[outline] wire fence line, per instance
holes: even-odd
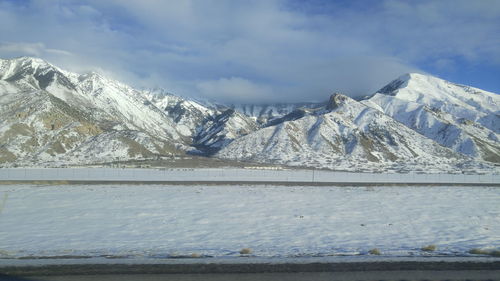
[[[177,168],[173,169],[135,168],[1,168],[0,173],[0,181],[119,181],[142,182],[226,182],[285,182],[342,183],[426,183],[433,184],[437,183],[464,184],[500,184],[500,175],[496,174],[485,175],[473,174],[428,174],[408,173],[404,174],[398,173],[359,173],[316,170],[304,170],[290,169],[276,170],[232,168]]]

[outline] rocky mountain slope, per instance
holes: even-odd
[[[95,73],[77,74],[62,70],[40,59],[24,57],[0,61],[0,166],[90,164],[139,159],[155,159],[188,154],[196,154],[227,159],[349,170],[385,170],[460,171],[469,169],[497,171],[493,164],[500,162],[499,131],[500,102],[498,95],[470,87],[458,85],[427,75],[411,74],[400,77],[367,99],[356,101],[340,94],[333,95],[327,103],[314,103],[263,105],[210,105],[173,95],[160,90],[138,90]]]
[[[254,119],[238,113],[227,114],[229,109],[209,108],[196,102],[159,91],[141,91],[94,73],[80,75],[62,70],[40,59],[27,57],[0,61],[0,163],[7,163],[19,165],[46,164],[100,163],[136,159],[169,157],[195,151],[201,154],[212,151],[236,138],[258,128]]]
[[[160,91],[155,92],[147,91],[144,93],[147,99],[153,104],[160,109],[175,123],[177,128],[184,136],[189,137],[189,142],[194,148],[189,152],[204,155],[210,155],[217,151],[238,137],[245,135],[258,129],[258,126],[254,118],[235,111],[227,106],[219,105],[206,106],[200,103]]]
[[[150,105],[141,93],[127,86],[94,73],[79,75],[66,72],[39,59],[29,58],[20,58],[0,61],[0,103],[1,107],[0,118],[0,162],[13,162],[19,165],[28,165],[34,163],[91,163],[141,157],[149,157],[182,153],[187,147],[184,138],[178,131],[174,123],[155,107]]]
[[[307,166],[318,166],[335,169],[352,170],[386,170],[390,169],[399,170],[403,169],[422,170],[428,167],[441,170],[450,170],[457,166],[463,166],[467,164],[467,158],[423,136],[381,112],[343,95],[337,94],[331,97],[329,103],[325,106],[311,110],[303,110],[304,116],[300,118],[264,128],[234,141],[218,153],[218,157],[241,160],[284,163],[288,165]]]
[[[493,162],[500,163],[500,144],[499,140],[500,126],[500,95],[488,92],[475,88],[454,84],[435,77],[412,73],[403,76],[395,80],[362,103],[381,111],[423,135],[455,151],[475,158]]]

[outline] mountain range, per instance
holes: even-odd
[[[456,84],[428,75],[412,73],[399,77],[373,94],[357,100],[338,93],[325,98],[324,103],[272,104],[232,104],[204,103],[171,94],[161,89],[139,90],[96,73],[77,74],[63,70],[41,59],[28,57],[0,60],[0,166],[51,166],[99,164],[142,159],[167,159],[191,155],[251,162],[354,171],[491,172],[498,173],[500,161],[500,96],[480,89]]]

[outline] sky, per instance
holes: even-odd
[[[316,101],[325,101],[332,92],[339,92],[355,97],[370,95],[392,80],[407,72],[427,73],[450,81],[500,93],[500,0],[460,0],[412,1],[376,0],[351,1],[289,0],[170,0],[90,0],[86,1],[70,0],[0,0],[0,57],[34,56],[42,58],[61,68],[80,73],[95,71],[138,88],[161,88],[178,95],[228,103],[254,103]]]

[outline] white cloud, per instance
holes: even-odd
[[[0,42],[0,53],[5,55],[16,56],[28,55],[29,56],[42,56],[47,54],[66,55],[64,56],[73,55],[67,51],[58,49],[46,48],[44,43],[39,42],[35,43],[19,42]]]
[[[15,43],[0,43],[0,52],[5,53],[13,54],[15,53],[24,54],[32,56],[40,56],[43,51],[44,47],[45,46],[41,43],[21,43],[17,42]]]
[[[211,80],[198,82],[196,85],[197,89],[206,97],[215,101],[223,99],[229,102],[254,102],[257,100],[263,102],[273,101],[273,91],[271,87],[255,83],[246,79],[238,77],[232,77],[228,78],[221,78],[217,80]]]
[[[17,5],[12,2],[0,0],[0,56],[25,55],[40,56],[69,70],[82,71],[100,68],[112,73],[123,82],[141,86],[161,86],[180,95],[199,95],[231,101],[237,100],[258,102],[269,97],[278,101],[325,100],[332,91],[341,91],[354,96],[369,94],[404,72],[418,71],[420,65],[434,65],[443,69],[455,64],[456,58],[478,64],[484,63],[500,65],[500,37],[496,36],[500,20],[500,2],[494,0],[393,1],[350,3],[352,7],[331,2],[311,2],[276,0],[248,1],[180,1],[133,0],[87,1],[35,1]]]

